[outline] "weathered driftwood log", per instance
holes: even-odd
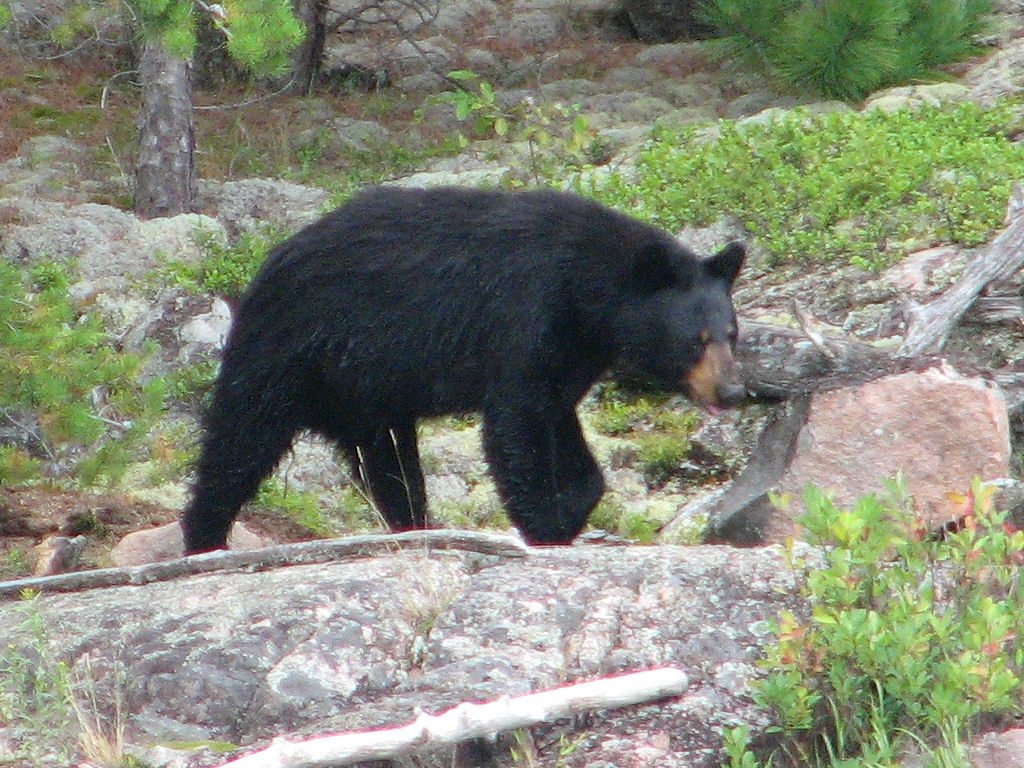
[[[465,702],[438,715],[422,714],[413,722],[399,727],[369,731],[335,734],[302,741],[274,740],[269,747],[223,764],[222,768],[312,768],[347,765],[364,761],[394,758],[423,750],[491,736],[504,732],[572,716],[579,713],[601,709],[612,709],[681,695],[689,684],[687,675],[681,669],[666,667],[610,677],[484,703]]]
[[[949,290],[937,299],[925,305],[910,310],[911,320],[898,354],[904,357],[911,357],[938,352],[945,343],[950,331],[987,285],[1007,278],[1024,265],[1024,215],[1020,215],[1024,207],[1024,192],[1019,182],[1015,183],[1007,211],[1007,226],[987,247],[980,250],[972,262],[968,265],[962,278]]]
[[[988,285],[1005,280],[1024,266],[1024,189],[1017,183],[1007,207],[1007,226],[987,247],[979,249],[960,279],[937,299],[909,310],[909,323],[900,348],[893,350],[870,344],[836,332],[825,333],[796,305],[792,311],[799,327],[742,321],[738,354],[748,388],[754,398],[782,400],[793,396],[865,382],[882,376],[926,367],[935,363],[952,329]],[[982,302],[984,315],[1002,320],[1019,316],[1024,301],[1017,297],[995,297]],[[1022,388],[1024,376],[1014,371],[989,372],[1010,390]],[[1018,398],[1010,391],[1008,399],[1015,405]]]
[[[754,399],[783,400],[797,395],[836,388],[871,380],[886,375],[927,366],[934,361],[933,357],[907,358],[896,355],[892,350],[866,343],[845,335],[827,334],[812,329],[810,336],[806,327],[797,328],[760,322],[744,322],[741,317],[740,325],[741,333],[737,354],[746,385]]]

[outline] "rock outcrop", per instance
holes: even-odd
[[[225,572],[63,594],[45,593],[23,610],[10,601],[0,604],[0,640],[8,658],[38,655],[37,639],[23,631],[26,610],[34,613],[50,648],[70,664],[74,675],[87,675],[104,707],[120,700],[129,744],[226,741],[253,748],[284,732],[301,735],[405,724],[421,709],[436,713],[467,700],[482,701],[616,673],[665,666],[680,666],[690,677],[690,687],[679,699],[589,716],[583,721],[553,723],[532,731],[542,764],[554,765],[560,744],[576,745],[559,763],[567,768],[634,765],[655,768],[719,768],[722,726],[748,721],[759,734],[771,723],[768,715],[753,705],[750,686],[763,645],[773,640],[772,623],[781,609],[800,610],[792,574],[778,549],[739,550],[727,547],[579,547],[529,550],[525,556],[499,556],[463,551],[406,550],[268,570]],[[433,756],[424,765],[448,765],[449,754]],[[223,758],[206,757],[201,764],[212,765]]]

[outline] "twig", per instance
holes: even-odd
[[[678,668],[666,667],[584,682],[515,697],[506,697],[487,703],[463,703],[438,715],[420,714],[415,721],[403,726],[378,730],[335,734],[303,741],[290,741],[283,738],[275,739],[269,747],[223,764],[220,768],[325,768],[373,760],[390,759],[422,750],[478,738],[491,737],[499,733],[572,716],[576,713],[599,709],[610,709],[654,701],[683,694],[688,685],[688,676]]]
[[[228,104],[193,105],[194,111],[210,111],[233,110],[268,101],[288,91],[294,85],[294,78],[290,78],[283,86],[273,92],[252,97],[239,102]]]
[[[824,335],[817,327],[813,319],[807,311],[795,298],[792,302],[792,310],[801,328],[806,336],[823,355],[830,360],[835,360],[837,356],[836,353]]]

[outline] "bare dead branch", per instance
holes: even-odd
[[[291,741],[281,738],[275,739],[269,747],[223,764],[220,768],[323,768],[373,760],[390,759],[422,750],[495,735],[499,733],[572,716],[580,712],[621,707],[654,701],[683,694],[688,685],[688,676],[679,668],[665,667],[569,685],[544,691],[483,703],[465,702],[438,715],[422,714],[407,725],[379,730],[336,734],[303,741]]]
[[[462,550],[503,557],[523,557],[530,551],[519,539],[511,535],[474,531],[435,529],[410,531],[394,534],[371,534],[278,545],[255,550],[217,551],[161,562],[137,566],[109,568],[0,582],[0,598],[17,595],[26,590],[54,592],[67,592],[111,586],[136,585],[212,572],[262,571],[283,566],[328,562],[348,557],[362,557],[401,550]]]
[[[904,357],[913,357],[940,352],[951,330],[966,310],[971,307],[978,295],[988,284],[1007,278],[1024,265],[1024,218],[1021,214],[1024,203],[1024,193],[1020,184],[1015,183],[1007,209],[1008,226],[986,247],[979,251],[958,282],[939,298],[925,305],[910,310],[911,320],[898,354]]]

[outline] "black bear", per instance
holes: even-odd
[[[576,195],[548,190],[509,192],[451,188],[411,189],[384,187],[367,190],[281,244],[271,254],[239,304],[208,413],[193,498],[182,519],[186,553],[223,548],[233,519],[303,428],[319,432],[339,445],[392,530],[427,527],[426,499],[416,440],[417,418],[472,411],[482,411],[484,453],[506,511],[529,543],[568,544],[580,533],[604,489],[603,478],[584,441],[574,408],[599,376],[612,368],[631,369],[681,390],[711,409],[734,405],[745,396],[732,359],[737,330],[730,290],[744,259],[744,246],[732,242],[710,259],[700,260],[666,232]]]

